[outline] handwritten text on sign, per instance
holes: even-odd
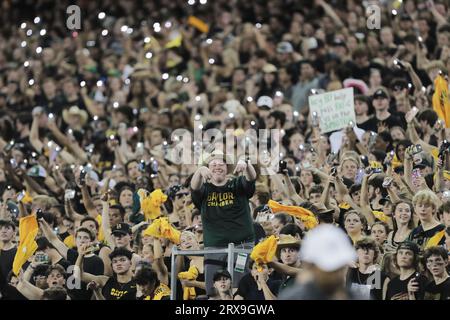
[[[348,126],[350,121],[355,122],[355,116],[353,94],[353,87],[311,96],[309,98],[310,114],[316,111],[320,121],[320,129],[321,133],[325,133],[341,129]]]

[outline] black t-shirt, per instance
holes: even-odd
[[[244,298],[244,300],[265,300],[264,294],[262,290],[258,290],[258,286],[252,275],[250,273],[243,276],[238,285],[238,289],[235,295],[238,295]],[[281,281],[274,281],[269,278],[267,284],[270,290],[274,295],[278,295],[278,291],[281,285]]]
[[[255,232],[255,243],[258,243],[264,239],[265,239],[266,235],[266,233],[262,226],[259,223],[255,222],[253,224]]]
[[[408,290],[407,288],[408,284],[412,278],[416,277],[415,272],[411,276],[404,280],[400,280],[400,276],[393,278],[389,283],[387,287],[386,300],[409,300]],[[415,293],[416,297],[416,300],[423,300],[425,289],[426,284],[428,281],[426,277],[422,275],[419,275],[418,278],[419,287],[419,291]]]
[[[104,275],[104,265],[102,259],[95,255],[89,257],[85,257],[83,261],[83,271],[89,273],[93,275]],[[73,300],[90,300],[92,296],[92,290],[87,290],[87,283],[81,282],[81,289],[73,289],[69,290],[69,294]],[[67,253],[67,260],[71,265],[75,265],[76,261],[78,257],[78,252],[73,249],[69,249]]]
[[[58,116],[59,118],[62,114],[62,111],[65,104],[65,100],[63,96],[58,94],[57,94],[51,99],[47,98],[44,93],[36,98],[36,104],[44,107],[46,112],[48,113],[52,113]]]
[[[16,254],[17,250],[16,246],[14,248],[7,250],[1,250],[0,253],[0,275],[1,279],[0,281],[2,281],[6,282],[8,274],[12,269],[14,258]]]
[[[124,283],[119,283],[115,275],[109,278],[102,290],[103,297],[107,300],[136,300],[136,294],[137,290],[135,281],[131,280],[130,282]]]
[[[360,272],[358,268],[350,268],[347,275],[347,284],[348,288],[357,294],[357,296],[364,300],[382,300],[382,289],[386,279],[386,275],[382,272],[378,271],[379,277],[378,279],[376,275],[377,270],[369,274],[364,274]]]
[[[434,280],[428,283],[425,288],[425,295],[424,299],[427,300],[450,300],[450,277],[443,282],[438,285],[437,286]]]
[[[366,131],[370,131],[372,129],[373,125],[373,116],[367,120],[361,123],[359,123],[358,122],[357,127]]]
[[[29,300],[24,296],[14,287],[8,284],[5,287],[1,288],[1,295],[0,300],[21,300],[19,301]]]
[[[403,128],[404,130],[406,127],[406,125],[402,119],[392,114],[390,114],[390,116],[384,120],[380,120],[375,117],[373,117],[364,123],[364,128],[360,125],[358,125],[358,127],[375,132],[378,132],[378,127],[382,124],[383,124],[390,129],[393,127],[398,126]]]
[[[420,248],[424,249],[430,239],[431,238],[437,233],[445,229],[445,226],[442,224],[440,224],[435,227],[426,231],[423,230],[423,226],[421,225],[415,228],[411,233],[409,237],[409,240],[415,242]],[[439,245],[444,245],[445,241],[445,237],[446,236],[442,237],[438,244]]]
[[[250,213],[249,203],[248,199],[252,197],[255,191],[255,181],[248,182],[244,176],[231,179],[223,186],[216,186],[210,183],[206,183],[198,190],[192,192],[192,199],[194,204],[201,212],[204,236],[204,247],[225,247],[231,242],[238,244],[244,242],[250,242],[255,240],[253,224],[253,220]]]

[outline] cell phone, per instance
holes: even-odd
[[[93,245],[88,248],[88,251],[93,253],[94,252],[100,250],[100,245],[97,243]]]
[[[443,197],[448,198],[450,198],[450,191],[448,190],[447,190],[443,192]]]
[[[447,150],[449,149],[450,145],[450,143],[446,140],[445,139],[441,145],[438,156],[442,161],[444,156],[444,155]]]
[[[37,262],[44,263],[44,264],[49,262],[49,256],[47,254],[43,253],[38,253],[37,255],[36,253],[35,260]]]
[[[156,174],[158,173],[159,169],[159,165],[157,160],[153,160],[151,164],[151,168],[153,173]]]
[[[65,192],[65,198],[66,200],[70,200],[75,198],[75,190],[69,189],[68,188]]]
[[[279,163],[279,173],[283,173],[281,174],[285,173],[283,171],[287,169],[287,164],[284,160],[280,160]]]
[[[43,210],[39,208],[38,210],[37,208],[36,215],[36,216],[38,220],[42,218],[44,218]]]
[[[361,157],[360,155],[360,159],[362,163],[364,166],[364,167],[368,167],[369,165],[369,161],[367,157],[367,156],[362,155]]]
[[[17,161],[13,158],[10,159],[10,164],[13,169],[17,168],[18,166]]]
[[[383,182],[382,186],[384,187],[382,188],[387,188],[392,184],[393,180],[393,178],[391,177],[386,177]]]
[[[360,168],[362,169],[359,169],[356,175],[355,180],[355,184],[361,184],[362,182],[362,180],[364,176],[364,169]]]
[[[15,140],[11,140],[4,148],[4,152],[7,153],[9,153],[11,151],[15,144]]]
[[[337,171],[336,167],[332,167],[330,173],[331,176],[336,176],[337,172]]]
[[[25,197],[25,192],[24,190],[19,193],[18,194],[16,198],[16,201],[19,202]]]
[[[79,183],[82,187],[86,182],[86,179],[85,179],[87,172],[85,169],[82,169],[80,173],[79,179]]]
[[[368,141],[369,150],[375,143],[377,138],[377,134],[374,132],[370,132],[369,143]]]
[[[399,60],[395,58],[393,61],[394,65],[398,66],[397,67],[401,69],[405,69],[405,65]]]
[[[136,151],[140,150],[138,151],[143,152],[144,148],[144,143],[140,142],[138,142],[136,146]]]
[[[329,152],[331,153],[327,156],[327,161],[326,159],[327,164],[332,165],[337,156],[337,154],[333,152]]]
[[[413,155],[421,153],[423,150],[421,145],[420,144],[416,144],[413,149]]]

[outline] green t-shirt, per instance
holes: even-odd
[[[255,182],[249,182],[242,176],[231,179],[223,186],[216,186],[206,182],[198,191],[192,191],[192,200],[196,207],[200,210],[202,219],[204,247],[209,247],[213,246],[220,247],[226,247],[231,242],[237,244],[250,241],[254,241],[255,237],[252,219],[248,199],[252,197],[255,191]]]

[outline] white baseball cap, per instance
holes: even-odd
[[[357,256],[349,238],[340,228],[327,224],[323,224],[308,232],[302,243],[300,254],[300,260],[313,264],[320,269],[326,272],[333,272],[355,261]]]
[[[261,107],[265,106],[271,109],[273,105],[273,99],[271,97],[267,96],[260,96],[257,101],[257,107]]]

